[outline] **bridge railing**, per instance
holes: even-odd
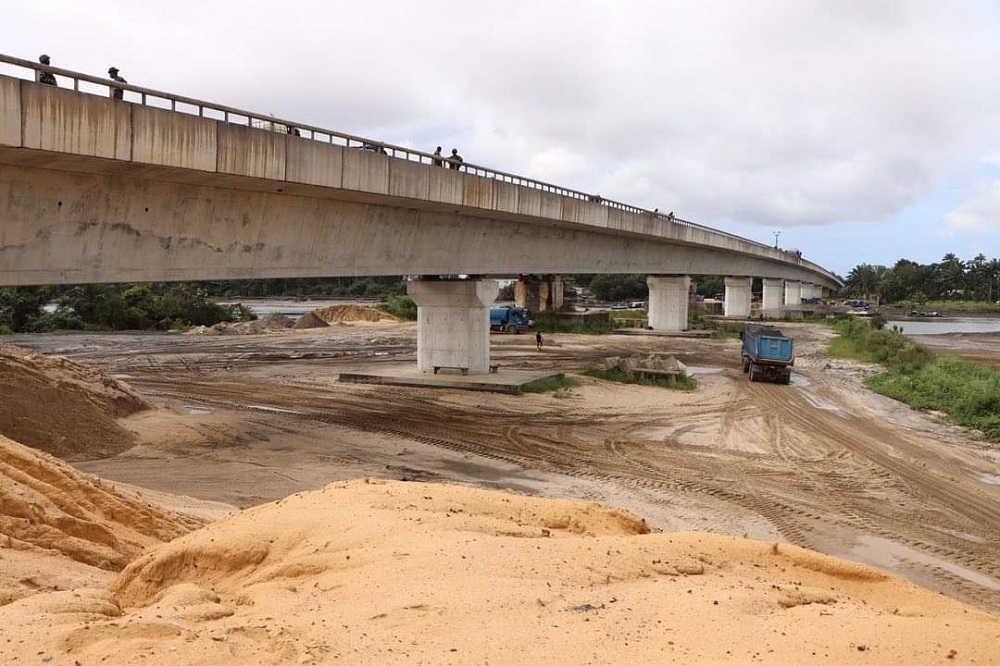
[[[0,67],[0,74],[6,69],[11,69],[24,79],[25,70],[30,70],[29,76],[37,80],[37,72],[48,72],[72,81],[72,89],[76,91],[110,96],[113,89],[123,89],[126,101],[229,123],[291,134],[304,138],[347,147],[381,152],[394,158],[432,165],[439,159],[445,168],[450,166],[447,155],[438,157],[430,153],[333,130],[196,99],[51,66],[0,54],[0,62],[12,67]],[[719,235],[769,251],[775,249],[769,245],[674,216],[603,198],[599,195],[584,192],[468,162],[461,162],[460,167],[465,173],[580,200],[588,201],[619,210],[654,217],[663,222],[694,228]],[[770,254],[787,254],[789,263],[805,265],[834,277],[827,271],[793,253],[778,251]]]

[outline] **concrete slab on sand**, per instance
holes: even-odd
[[[342,382],[453,389],[495,392],[514,394],[520,393],[524,385],[543,379],[561,379],[564,375],[560,372],[516,370],[499,367],[495,373],[463,375],[459,372],[442,369],[438,374],[418,371],[413,363],[397,366],[381,367],[371,372],[347,372],[339,374],[338,380]]]

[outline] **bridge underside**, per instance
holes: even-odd
[[[0,284],[15,285],[370,275],[489,275],[583,273],[767,275],[776,269],[767,262],[737,253],[583,229],[578,226],[528,222],[513,216],[481,216],[453,207],[427,205],[417,208],[360,193],[345,201],[343,189],[332,197],[328,188],[288,188],[287,184],[159,167],[130,165],[108,160],[61,158],[56,168],[48,168],[53,157],[43,151],[0,149]],[[93,173],[105,168],[112,173]]]

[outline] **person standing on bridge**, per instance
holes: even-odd
[[[441,146],[438,146],[432,156],[432,165],[434,166],[443,167],[442,149]]]
[[[456,170],[460,169],[463,159],[458,153],[457,149],[453,147],[451,155],[448,159],[449,163],[449,167]]]
[[[119,70],[115,67],[109,67],[108,73],[111,79],[117,82],[124,83],[128,83],[125,79],[119,75]],[[111,95],[113,99],[119,100],[123,100],[123,95],[124,91],[122,88],[112,87],[111,90]]]
[[[54,76],[51,72],[36,70],[36,81],[43,84],[55,86],[58,86],[57,82]],[[50,57],[45,54],[39,55],[39,62],[44,65],[50,65]]]

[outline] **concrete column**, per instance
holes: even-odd
[[[433,372],[435,368],[465,368],[469,374],[484,374],[489,372],[490,348],[489,307],[495,300],[499,290],[497,280],[418,280],[407,283],[407,292],[418,306],[417,357],[418,371]]]
[[[522,275],[514,285],[514,299],[517,306],[526,308],[533,312],[555,311],[561,308],[564,302],[563,280],[560,275]]]
[[[649,327],[655,330],[680,331],[687,330],[688,324],[688,315],[689,295],[691,280],[689,276],[655,276],[651,275],[646,278],[649,289],[648,312]]]
[[[724,277],[725,288],[724,316],[731,317],[747,318],[750,314],[751,301],[752,277]]]
[[[783,287],[783,280],[775,278],[762,278],[762,284],[763,288],[762,292],[761,313],[767,316],[775,317],[780,316],[784,298]]]
[[[784,300],[784,306],[790,306],[797,307],[801,305],[802,292],[801,288],[802,286],[800,281],[785,281]]]

